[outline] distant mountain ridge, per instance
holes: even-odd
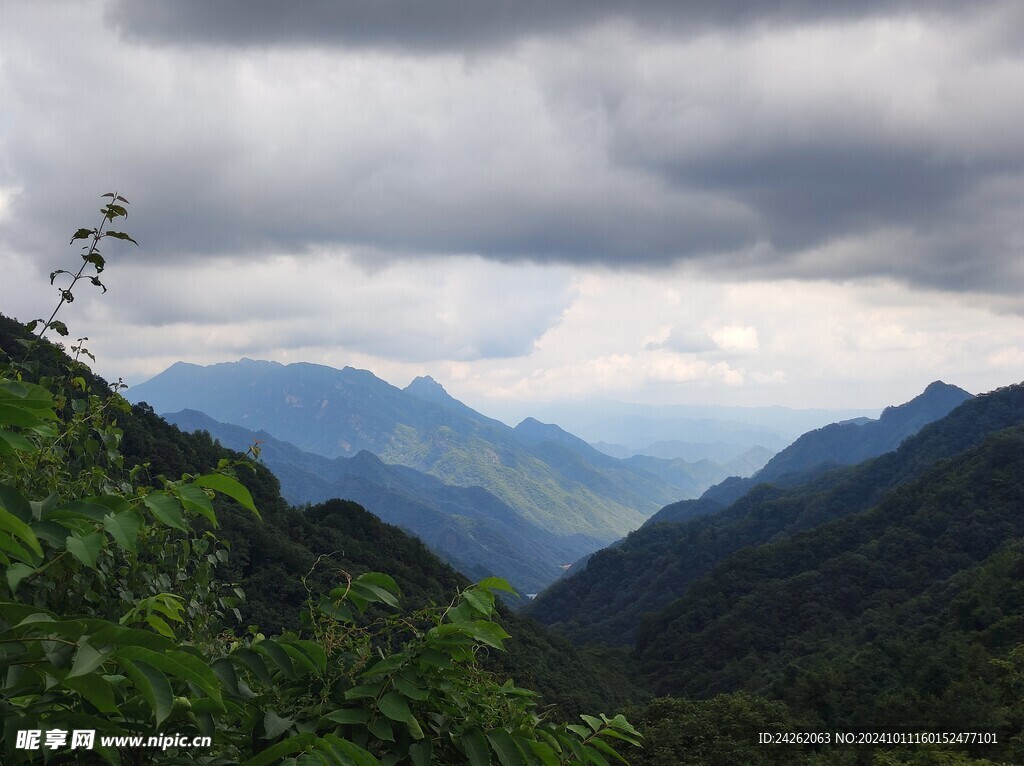
[[[783,476],[807,471],[823,464],[836,465],[851,465],[895,449],[908,437],[916,433],[924,426],[946,415],[973,395],[959,387],[938,381],[928,385],[922,393],[902,405],[886,407],[877,420],[860,420],[833,424],[807,433],[773,457],[751,480],[758,482],[770,482]]]
[[[700,498],[727,506],[761,483],[791,486],[837,466],[852,465],[896,449],[907,439],[929,423],[940,419],[974,396],[959,387],[937,381],[928,385],[922,393],[902,405],[887,407],[876,421],[859,419],[828,425],[804,434],[769,460],[763,468],[746,479],[728,481],[707,490]],[[692,515],[693,506],[687,506],[685,501],[661,510],[648,520],[648,524],[684,519]]]
[[[649,514],[680,497],[694,497],[727,473],[706,464],[693,468],[681,460],[651,464],[613,459],[558,427],[527,419],[515,429],[478,413],[452,397],[431,377],[418,378],[402,390],[365,371],[347,367],[341,370],[306,363],[289,365],[245,359],[206,367],[177,363],[156,377],[127,391],[129,401],[146,401],[161,413],[197,410],[216,421],[266,433],[301,450],[325,458],[354,457],[364,450],[379,457],[394,476],[399,465],[428,475],[453,488],[481,488],[489,494],[485,506],[495,508],[497,524],[509,508],[525,526],[514,533],[524,542],[537,539],[522,530],[538,528],[548,534],[548,542],[535,548],[548,551],[560,564],[572,562],[637,528]],[[308,459],[304,468],[316,467],[330,478],[306,482],[324,491],[341,491],[339,467]],[[292,456],[278,466],[293,473],[301,469],[303,461]],[[411,492],[390,493],[396,507],[407,507]],[[403,476],[426,493],[422,475]],[[359,500],[376,511],[371,497],[363,494]],[[536,567],[528,579],[536,584]],[[399,487],[398,478],[387,486]]]
[[[293,504],[316,503],[335,498],[355,501],[385,521],[413,533],[466,576],[479,579],[496,574],[506,577],[522,592],[536,592],[560,574],[561,551],[547,532],[523,520],[513,509],[483,488],[448,486],[436,478],[407,467],[387,464],[365,449],[352,457],[327,458],[304,451],[269,434],[219,422],[193,409],[163,415],[167,421],[188,432],[205,431],[228,448],[243,451],[256,440],[260,442],[260,459],[280,480],[282,496]]]
[[[578,642],[599,641],[628,644],[635,636],[645,614],[658,610],[685,593],[690,582],[708,572],[720,561],[743,548],[778,540],[826,521],[868,509],[891,489],[920,475],[938,461],[975,446],[993,432],[1024,423],[1024,384],[966,400],[962,405],[905,440],[898,449],[853,466],[838,467],[786,488],[757,483],[728,505],[718,502],[709,491],[700,499],[673,504],[651,519],[665,518],[665,523],[649,523],[617,544],[591,555],[585,569],[554,584],[528,607],[528,614]]]

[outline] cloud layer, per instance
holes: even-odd
[[[278,2],[97,0],[82,3],[7,4],[0,35],[0,264],[26,283],[65,263],[58,246],[77,227],[95,225],[98,194],[115,188],[134,202],[126,227],[143,246],[109,251],[116,307],[88,300],[88,326],[125,333],[109,343],[135,376],[173,355],[297,355],[389,367],[402,375],[446,366],[453,379],[491,381],[495,395],[681,386],[793,386],[814,364],[781,346],[775,316],[813,323],[803,304],[825,289],[850,292],[843,332],[796,341],[834,377],[863,375],[864,359],[923,342],[961,348],[952,324],[939,333],[923,305],[933,303],[972,329],[978,348],[968,366],[1014,373],[1012,346],[1024,308],[1024,48],[1015,36],[1024,14],[1015,2],[727,2],[403,3],[313,2],[298,12]],[[705,312],[672,319],[652,317],[616,342],[624,316],[578,320],[597,305],[587,285],[616,285],[630,297],[614,310],[648,317],[643,301],[668,300],[665,294],[628,288],[634,279],[651,280]],[[755,284],[750,311],[725,315],[701,295]],[[914,321],[864,309],[874,295],[899,294]],[[35,290],[3,290],[4,310],[26,305]],[[130,348],[131,339],[165,349],[157,357]],[[915,350],[919,364],[949,365]]]

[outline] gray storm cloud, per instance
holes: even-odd
[[[281,2],[116,0],[97,22],[96,4],[50,10],[27,5],[10,14],[0,85],[7,123],[0,135],[0,181],[9,212],[0,237],[18,252],[37,253],[81,224],[82,196],[113,183],[136,203],[127,228],[146,246],[131,257],[188,263],[225,256],[256,260],[337,250],[387,260],[470,254],[494,261],[602,265],[618,269],[649,269],[689,260],[718,275],[839,279],[884,276],[912,285],[1020,296],[1023,285],[1020,195],[1024,185],[1024,59],[1019,48],[991,48],[1005,37],[1008,3],[952,3],[723,2],[399,3],[316,2],[295,9]],[[41,52],[33,41],[50,34],[53,54]]]
[[[608,21],[624,21],[674,34],[695,33],[726,27],[843,21],[879,15],[914,13],[967,13],[966,5],[950,0],[866,0],[857,3],[814,0],[767,2],[760,0],[722,0],[708,3],[697,0],[635,0],[627,4],[610,0],[490,0],[468,3],[458,0],[438,0],[428,3],[412,3],[401,0],[311,0],[298,7],[271,0],[179,0],[172,4],[156,0],[116,0],[108,10],[108,20],[130,38],[174,44],[251,45],[305,45],[312,44],[399,48],[419,52],[484,49],[514,42],[526,37],[557,35]],[[997,2],[971,3],[971,11]]]

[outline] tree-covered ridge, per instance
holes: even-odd
[[[744,688],[783,700],[797,713],[823,725],[853,730],[915,731],[956,729],[997,732],[1002,747],[972,748],[977,754],[996,753],[1013,761],[1024,756],[1020,738],[1024,717],[1012,674],[1019,673],[1024,617],[1024,429],[1019,426],[990,435],[981,445],[940,463],[915,480],[901,486],[872,508],[767,545],[740,550],[692,585],[684,596],[645,622],[635,649],[644,673],[659,692],[701,696]]]
[[[219,422],[196,411],[188,410],[164,416],[187,431],[208,430],[221,444],[239,450],[259,439],[261,446],[260,462],[268,467],[281,482],[282,494],[295,504],[315,503],[336,497],[354,500],[386,521],[410,531],[467,576],[478,579],[500,573],[523,593],[537,592],[559,572],[564,550],[553,541],[550,534],[522,518],[515,510],[483,488],[450,486],[430,475],[404,466],[387,464],[365,450],[352,457],[328,458],[301,450],[270,435]]]
[[[603,642],[617,645],[632,641],[645,614],[656,611],[684,594],[692,581],[710,571],[718,563],[743,547],[763,544],[825,522],[870,508],[897,486],[916,477],[940,461],[978,444],[992,433],[1024,422],[1024,385],[1014,385],[968,400],[950,413],[904,441],[897,450],[855,466],[834,469],[806,483],[785,489],[760,484],[728,507],[717,512],[713,501],[703,498],[688,504],[703,504],[709,513],[684,522],[647,525],[615,545],[591,556],[585,568],[552,586],[529,606],[527,613],[578,643]]]
[[[531,580],[531,592],[561,576],[560,566],[574,561],[634,529],[665,503],[694,495],[727,475],[724,469],[656,459],[626,461],[610,457],[556,427],[526,420],[514,429],[482,415],[448,396],[438,384],[422,379],[401,390],[363,370],[244,360],[204,367],[179,363],[126,393],[129,399],[147,401],[164,414],[194,409],[222,423],[265,432],[300,449],[326,458],[355,457],[364,449],[388,464],[414,469],[456,488],[480,487],[493,497],[492,509],[511,508],[522,522],[537,529],[526,536],[539,552],[543,570],[498,571],[503,576]],[[350,480],[341,461],[308,463],[306,473],[318,473],[314,484],[346,497],[345,483]],[[277,467],[294,472],[295,458]],[[365,504],[372,512],[379,512],[367,495]]]
[[[941,418],[972,397],[970,393],[954,386],[937,381],[932,383],[919,395],[902,405],[887,407],[878,419],[860,423],[835,423],[807,433],[773,457],[752,480],[759,482],[771,482],[787,475],[797,475],[821,465],[852,465],[896,449],[908,437],[916,433],[924,426]]]

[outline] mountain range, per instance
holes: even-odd
[[[863,418],[832,424],[807,432],[774,456],[760,469],[747,478],[734,477],[708,489],[700,498],[704,503],[699,505],[683,501],[664,508],[648,520],[648,524],[683,519],[714,508],[707,500],[723,508],[738,499],[759,484],[770,483],[779,486],[793,486],[836,466],[852,465],[896,449],[925,425],[941,418],[972,397],[970,393],[958,387],[937,381],[928,385],[921,394],[902,405],[887,407],[877,420]]]
[[[753,479],[728,481],[725,486],[745,485],[735,501],[721,502],[721,487],[710,488],[701,499],[672,504],[655,515],[649,523],[620,542],[590,556],[586,566],[551,587],[528,606],[528,614],[579,642],[632,643],[645,617],[682,596],[691,582],[743,547],[770,543],[826,521],[870,508],[886,492],[930,467],[936,460],[953,455],[980,442],[994,430],[1009,427],[1024,419],[1024,406],[1011,396],[964,398],[949,386],[933,384],[907,406],[890,409],[885,428],[870,431],[880,436],[873,442],[880,451],[888,442],[889,427],[904,427],[903,414],[914,413],[913,422],[921,422],[922,412],[938,416],[958,399],[964,403],[903,442],[897,449],[856,465],[825,470],[813,462],[800,481],[795,473],[787,473],[787,486],[776,486]],[[857,430],[867,425],[822,430],[831,440],[831,455],[841,454],[840,441],[848,437],[852,449],[864,451],[867,442]],[[807,435],[805,445],[821,437],[815,433]]]
[[[303,364],[284,365],[246,359],[207,367],[180,363],[125,394],[133,402],[145,401],[157,411],[168,414],[184,428],[208,430],[226,444],[242,449],[254,439],[264,440],[264,461],[281,477],[283,494],[292,502],[314,502],[338,496],[357,500],[385,519],[414,532],[468,575],[501,574],[530,594],[538,591],[561,575],[565,566],[625,535],[667,503],[696,495],[737,470],[750,472],[769,454],[766,450],[749,452],[727,465],[636,456],[622,460],[607,455],[557,426],[527,418],[514,428],[484,416],[451,397],[435,380],[421,376],[401,390],[363,370]]]

